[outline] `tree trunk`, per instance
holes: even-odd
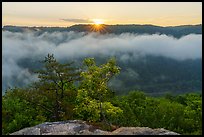
[[[103,112],[102,106],[102,102],[101,95],[99,99],[100,105],[100,121],[105,123],[105,124],[109,126],[110,129],[111,127],[111,123],[110,123],[107,121]]]
[[[103,121],[103,117],[104,119],[102,112],[102,102],[101,95],[100,95],[99,99],[100,107],[99,105],[100,113],[100,121]]]
[[[58,93],[56,89],[56,94],[55,107],[55,120],[58,121],[59,119],[59,108],[60,110],[59,106],[58,97]]]
[[[62,85],[61,90],[61,99],[63,99],[64,95],[64,83],[62,81],[62,83],[61,87]]]

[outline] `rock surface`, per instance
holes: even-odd
[[[67,120],[69,121],[51,122],[46,122],[42,124],[37,125],[33,127],[25,128],[16,132],[9,134],[12,135],[178,135],[180,134],[170,131],[166,130],[162,128],[158,129],[153,129],[146,127],[121,127],[111,132],[101,130],[91,125],[88,125],[85,121],[77,120]]]

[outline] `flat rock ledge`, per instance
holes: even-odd
[[[77,120],[67,120],[69,121],[50,122],[46,122],[42,124],[37,125],[33,127],[25,128],[16,132],[9,134],[12,135],[181,135],[179,134],[162,128],[156,129],[152,129],[148,127],[121,127],[111,132],[98,129],[95,127],[91,125],[88,125],[85,121]]]

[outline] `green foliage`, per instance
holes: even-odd
[[[71,64],[62,64],[56,61],[53,55],[48,54],[48,55],[43,62],[44,64],[44,68],[35,72],[38,73],[39,81],[32,84],[29,88],[9,89],[3,97],[2,112],[4,121],[2,123],[3,127],[2,130],[4,134],[10,133],[19,130],[19,129],[35,125],[41,123],[45,121],[54,121],[72,119],[74,115],[73,110],[75,106],[75,100],[77,93],[77,88],[74,83],[80,79],[79,74],[76,68],[71,67]]]
[[[76,115],[79,119],[83,119],[90,122],[91,121],[96,122],[100,118],[100,114],[99,105],[98,101],[94,99],[91,99],[89,96],[85,95],[82,94],[86,94],[86,91],[79,90],[78,92],[77,99],[77,104],[75,108],[74,109]]]
[[[112,103],[108,101],[108,97],[111,93],[110,94],[111,91],[109,90],[107,85],[110,78],[119,73],[120,69],[117,65],[116,67],[116,62],[114,58],[110,59],[106,64],[103,64],[99,66],[97,66],[94,60],[94,58],[88,58],[84,60],[84,64],[86,68],[86,70],[81,73],[81,77],[83,78],[81,82],[80,88],[78,91],[77,100],[78,104],[75,109],[76,112],[79,118],[90,121],[100,121],[109,119],[109,121],[114,118],[118,116],[123,111],[118,107],[116,107],[111,104]]]
[[[123,111],[122,117],[119,117],[118,121],[120,121],[119,126],[147,126],[153,128],[163,128],[183,134],[202,134],[202,104],[201,95],[193,93],[175,96],[166,96],[158,98],[146,96],[144,92],[134,91],[125,96],[118,97],[113,100],[114,104],[119,106]],[[113,124],[118,124],[116,120]]]
[[[40,81],[32,84],[31,87],[25,88],[20,88],[8,89],[2,97],[2,134],[8,134],[14,132],[23,128],[33,126],[44,122],[50,121],[74,119],[80,119],[85,120],[99,126],[103,129],[110,130],[110,126],[107,126],[107,122],[110,125],[134,127],[143,126],[153,128],[163,128],[183,134],[194,135],[202,135],[202,98],[200,94],[196,93],[191,93],[179,95],[172,95],[169,93],[162,97],[153,97],[147,96],[143,91],[132,91],[127,95],[117,96],[108,88],[108,81],[120,72],[120,68],[116,65],[116,61],[113,58],[107,61],[107,63],[97,66],[93,57],[84,60],[84,69],[80,74],[80,78],[76,69],[66,64],[61,64],[55,60],[53,55],[48,55],[44,61],[45,65],[43,70],[38,71]],[[80,79],[82,79],[77,87],[74,83]]]
[[[104,110],[104,114],[106,117],[108,121],[112,123],[112,121],[113,121],[119,117],[123,112],[123,110],[119,107],[114,106],[111,102],[107,102],[107,101],[103,103],[102,104],[102,110]]]
[[[74,82],[78,80],[80,80],[79,73],[76,69],[76,68],[71,67],[72,63],[62,64],[56,61],[53,54],[52,55],[48,54],[45,58],[43,62],[45,67],[41,70],[35,72],[38,73],[38,77],[40,80],[34,84],[34,87],[37,91],[40,96],[40,97],[45,98],[50,101],[49,105],[51,106],[47,106],[53,114],[53,116],[55,120],[59,120],[63,118],[66,112],[64,112],[71,109],[63,108],[64,107],[66,103],[68,108],[69,104],[63,98],[70,99],[65,96],[69,94],[68,92],[71,92],[76,91],[76,87],[74,86]],[[44,105],[44,101],[37,103],[43,105]],[[69,106],[73,109],[73,105]]]
[[[25,127],[28,127],[33,126],[37,124],[39,124],[47,120],[43,113],[45,113],[38,107],[34,107],[27,102],[27,101],[22,99],[19,95],[26,91],[24,91],[20,89],[14,88],[16,89],[8,90],[7,90],[5,94],[2,98],[2,128],[3,134],[7,134],[21,129]]]

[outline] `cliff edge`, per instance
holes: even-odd
[[[180,134],[161,128],[156,129],[152,129],[148,127],[121,127],[111,132],[109,131],[105,131],[98,129],[95,127],[86,123],[86,121],[76,120],[67,120],[69,121],[51,122],[46,122],[42,124],[37,125],[33,127],[25,128],[23,129],[10,134],[11,135],[180,135]]]

